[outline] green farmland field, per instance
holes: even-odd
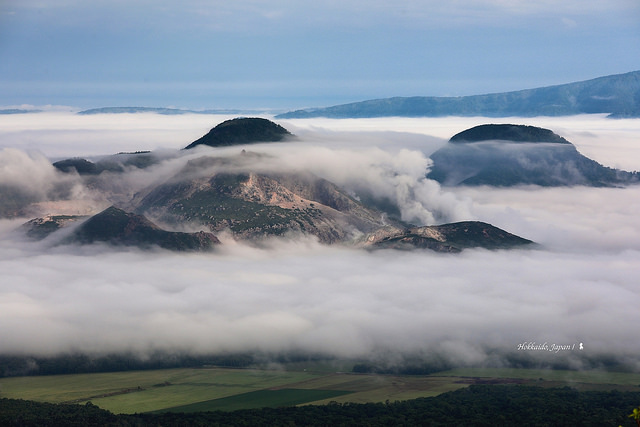
[[[276,390],[260,390],[218,399],[170,408],[162,411],[177,412],[185,412],[183,413],[222,410],[226,411],[264,407],[271,407],[294,406],[305,403],[331,398],[350,393],[347,391],[331,390],[295,389],[278,389]]]
[[[304,372],[293,372],[258,370],[205,368],[203,369],[177,369],[107,373],[6,378],[0,379],[0,396],[56,403],[82,403],[89,401],[102,408],[117,413],[130,413],[151,411],[229,396],[293,383],[315,377]]]
[[[256,369],[193,368],[103,373],[0,378],[0,397],[13,398],[55,403],[84,403],[90,401],[101,408],[117,413],[155,412],[173,411],[188,412],[206,410],[225,410],[308,404],[324,404],[334,401],[341,403],[350,402],[358,403],[395,401],[434,396],[474,384],[508,384],[515,383],[539,385],[544,387],[568,385],[583,390],[617,390],[640,391],[640,374],[616,373],[597,371],[576,371],[509,369],[459,369],[428,375],[403,376],[397,375],[355,374],[326,370],[307,370],[299,366],[287,366],[278,370]]]

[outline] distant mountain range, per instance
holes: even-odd
[[[121,114],[125,113],[129,114],[140,113],[153,113],[165,115],[198,114],[228,114],[232,115],[239,114],[255,114],[259,111],[252,110],[230,109],[219,109],[197,110],[170,108],[142,107],[103,107],[99,108],[96,108],[84,110],[76,114],[83,115],[108,114]]]
[[[118,106],[116,107],[108,107],[92,108],[76,112],[76,114],[81,115],[116,114],[126,114],[151,113],[165,115],[201,114],[210,115],[251,115],[268,114],[270,110],[231,109],[214,109],[198,110],[174,108],[154,107],[130,106]],[[0,109],[0,115],[23,114],[46,112],[48,110],[36,109],[29,109],[8,108],[4,109]]]
[[[364,118],[394,116],[405,117],[479,116],[492,117],[518,116],[522,117],[543,116],[556,116],[603,113],[613,118],[632,117],[640,117],[640,70],[627,73],[607,76],[585,81],[525,90],[481,95],[454,97],[435,97],[421,96],[384,98],[320,108],[313,108],[293,111],[277,115],[276,118],[306,118],[317,117],[340,118]]]
[[[0,109],[0,115],[22,114],[24,114],[42,112],[42,110],[38,110],[32,109],[34,110],[24,109]]]

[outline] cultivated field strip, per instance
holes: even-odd
[[[339,403],[351,402],[356,403],[395,401],[434,396],[474,384],[502,384],[523,383],[544,386],[570,386],[585,390],[640,390],[640,374],[617,373],[613,372],[510,369],[460,369],[423,376],[378,375],[306,370],[296,366],[294,370],[206,368],[193,368],[86,374],[0,378],[0,397],[15,398],[55,403],[81,403],[90,401],[101,408],[117,413],[164,411],[228,410],[269,406]]]

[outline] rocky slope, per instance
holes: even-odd
[[[486,223],[475,221],[460,222],[434,226],[414,227],[405,229],[400,231],[386,230],[370,234],[365,241],[365,246],[376,248],[395,249],[405,249],[420,248],[429,249],[439,252],[449,252],[456,253],[468,248],[504,249],[534,244],[530,240],[519,237]]]
[[[581,185],[598,187],[609,186],[619,186],[638,182],[638,174],[606,167],[580,154],[572,143],[549,130],[531,126],[508,124],[485,124],[466,130],[452,137],[447,145],[431,155],[434,164],[426,176],[445,185],[477,185],[508,186],[521,185],[564,186]]]
[[[86,218],[85,216],[69,215],[46,215],[46,216],[35,218],[22,225],[22,231],[30,238],[36,240],[41,240],[47,237],[51,234],[70,225]]]
[[[333,243],[347,241],[362,233],[370,232],[384,225],[384,215],[361,204],[330,182],[307,173],[294,171],[273,173],[244,171],[204,173],[210,165],[226,161],[214,158],[199,158],[188,163],[185,169],[168,181],[137,197],[131,204],[136,212],[147,215],[169,224],[192,223],[206,226],[214,233],[228,228],[238,239],[254,239],[262,237],[297,232],[316,236],[322,243]],[[251,154],[243,153],[240,158]]]

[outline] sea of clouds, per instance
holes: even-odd
[[[535,249],[503,251],[467,250],[457,255],[420,251],[366,251],[320,244],[311,238],[273,241],[255,248],[221,235],[224,244],[211,254],[188,254],[95,246],[73,247],[26,241],[16,228],[29,218],[0,220],[0,354],[53,355],[72,351],[96,354],[127,352],[181,351],[202,354],[221,352],[305,352],[330,356],[376,359],[406,354],[444,357],[455,365],[507,363],[504,354],[521,354],[553,362],[553,358],[566,358],[577,368],[585,359],[616,358],[640,370],[640,344],[637,339],[640,263],[640,186],[625,188],[558,188],[522,187],[502,189],[484,187],[446,188],[424,178],[430,155],[455,133],[482,123],[517,123],[548,127],[575,144],[580,152],[607,166],[640,170],[640,119],[611,120],[598,115],[563,118],[489,119],[484,118],[374,119],[344,120],[316,119],[278,121],[299,137],[295,142],[245,147],[272,156],[261,168],[285,167],[309,171],[341,185],[356,196],[362,193],[394,202],[405,220],[422,224],[478,219],[539,243]],[[165,153],[182,148],[228,117],[199,115],[167,116],[148,114],[80,116],[65,112],[0,116],[0,177],[3,183],[18,183],[43,200],[53,188],[61,188],[86,211],[103,208],[109,201],[95,195],[77,177],[61,176],[46,161],[75,156],[92,158],[124,151],[151,150]],[[205,149],[168,158],[150,170],[124,175],[110,185],[133,192],[179,170],[186,160],[203,155],[235,155],[237,148]],[[523,342],[576,347],[558,352],[524,349]]]

